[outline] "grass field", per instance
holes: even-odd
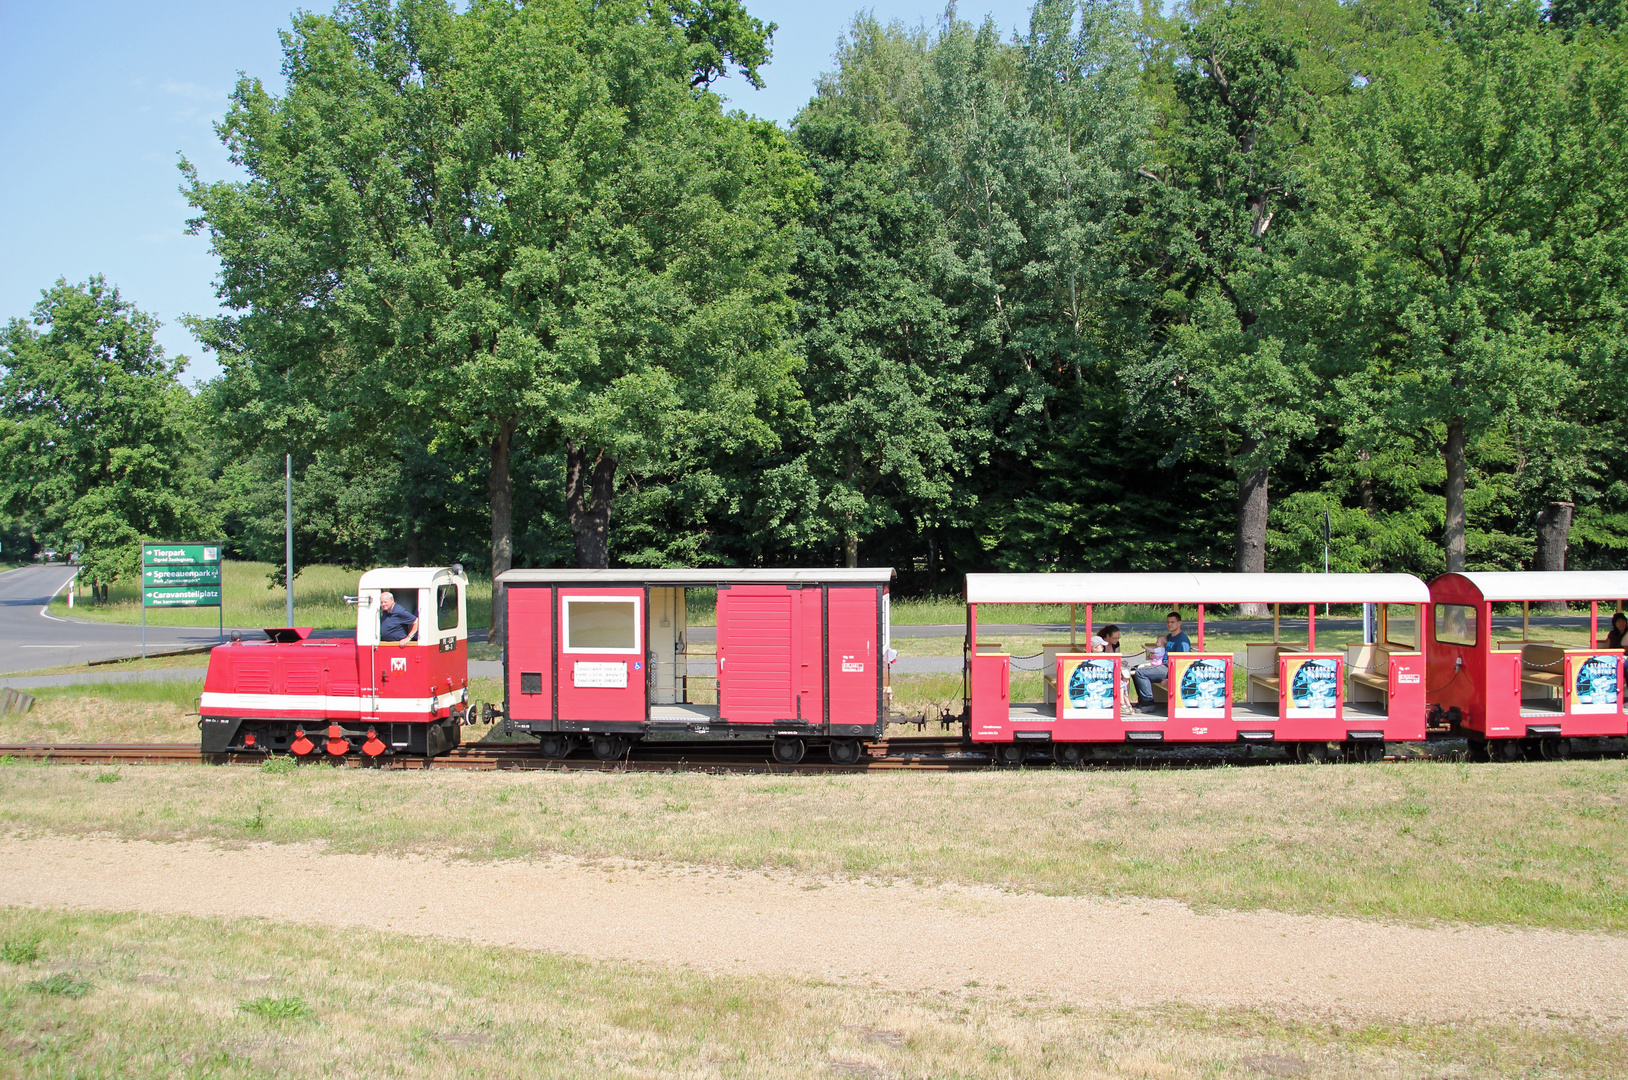
[[[286,622],[286,591],[280,586],[268,586],[272,563],[229,561],[222,564],[222,591],[225,625],[243,627],[283,626]],[[325,629],[352,628],[356,625],[355,609],[344,603],[344,596],[355,594],[361,571],[326,565],[305,566],[294,578],[295,624]],[[112,586],[107,605],[76,600],[72,617],[129,624],[140,623],[139,582],[128,581]],[[213,608],[172,609],[147,609],[147,620],[150,625],[177,626],[216,626],[217,610]],[[471,578],[467,612],[472,626],[484,628],[490,625],[490,581]],[[64,594],[52,602],[51,613],[60,616],[70,615]]]
[[[614,963],[364,932],[188,918],[0,910],[0,1075],[24,1077],[389,1077],[420,1078],[779,1077],[1136,1078],[1243,1080],[1264,1076],[1493,1078],[1615,1076],[1628,1070],[1628,1044],[1620,1032],[1558,1025],[1342,1025],[1222,1011],[1092,1009],[970,985],[955,993],[893,991],[799,979],[711,975],[652,964]]]
[[[1628,931],[1628,762],[1608,760],[1481,765],[1425,762],[1362,766],[1282,766],[1140,771],[1017,771],[938,775],[793,776],[766,778],[696,774],[379,772],[311,766],[283,773],[241,767],[147,766],[111,770],[119,783],[93,782],[110,769],[13,763],[0,769],[0,828],[15,833],[105,834],[153,839],[211,839],[222,843],[323,841],[334,850],[444,853],[479,858],[555,853],[1006,886],[1049,893],[1167,897],[1218,907]]]

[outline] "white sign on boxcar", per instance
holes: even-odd
[[[628,684],[628,671],[626,662],[574,662],[573,685],[579,687],[625,688]]]

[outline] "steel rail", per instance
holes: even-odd
[[[840,765],[822,761],[805,761],[792,766],[775,762],[763,743],[738,746],[715,743],[646,743],[620,758],[605,762],[591,757],[547,758],[532,744],[464,744],[433,758],[401,755],[370,759],[356,753],[339,758],[316,754],[300,764],[416,770],[429,768],[475,771],[513,770],[567,772],[677,772],[763,774],[844,774],[894,772],[952,772],[1018,768],[1014,765],[996,766],[988,751],[967,748],[959,739],[907,737],[866,742],[865,755],[858,763]],[[194,764],[259,765],[271,760],[265,753],[249,752],[203,755],[196,745],[165,743],[141,744],[67,744],[19,743],[0,745],[0,757],[46,763],[118,765],[131,764]],[[1238,746],[1147,748],[1127,757],[1104,759],[1089,758],[1075,765],[1055,765],[1043,751],[1036,750],[1021,767],[1115,770],[1189,769],[1281,763],[1280,759],[1237,753]]]

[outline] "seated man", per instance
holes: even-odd
[[[416,616],[396,604],[392,593],[385,591],[380,595],[380,640],[384,642],[410,642],[416,636],[418,621]]]
[[[1156,662],[1140,666],[1133,672],[1133,679],[1136,685],[1139,708],[1146,710],[1154,706],[1152,683],[1165,681],[1168,677],[1168,665],[1163,662],[1165,655],[1172,652],[1192,652],[1191,641],[1182,629],[1182,618],[1178,610],[1167,613],[1167,633],[1163,638],[1163,650]]]

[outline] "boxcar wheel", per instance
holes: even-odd
[[[844,765],[852,765],[857,763],[862,755],[862,749],[860,741],[856,739],[840,739],[831,741],[828,747],[828,755],[833,764]]]
[[[594,735],[591,743],[593,755],[601,761],[613,761],[623,756],[624,750],[624,743],[621,738],[609,735]]]
[[[797,764],[803,759],[806,749],[804,741],[799,738],[780,738],[775,740],[773,747],[773,756],[777,763],[788,766]]]
[[[539,742],[539,751],[545,757],[552,759],[562,759],[568,756],[573,748],[570,736],[555,734],[547,734],[540,737]]]
[[[1078,765],[1082,760],[1084,755],[1081,747],[1077,744],[1062,743],[1053,745],[1053,757],[1055,762],[1060,765]]]

